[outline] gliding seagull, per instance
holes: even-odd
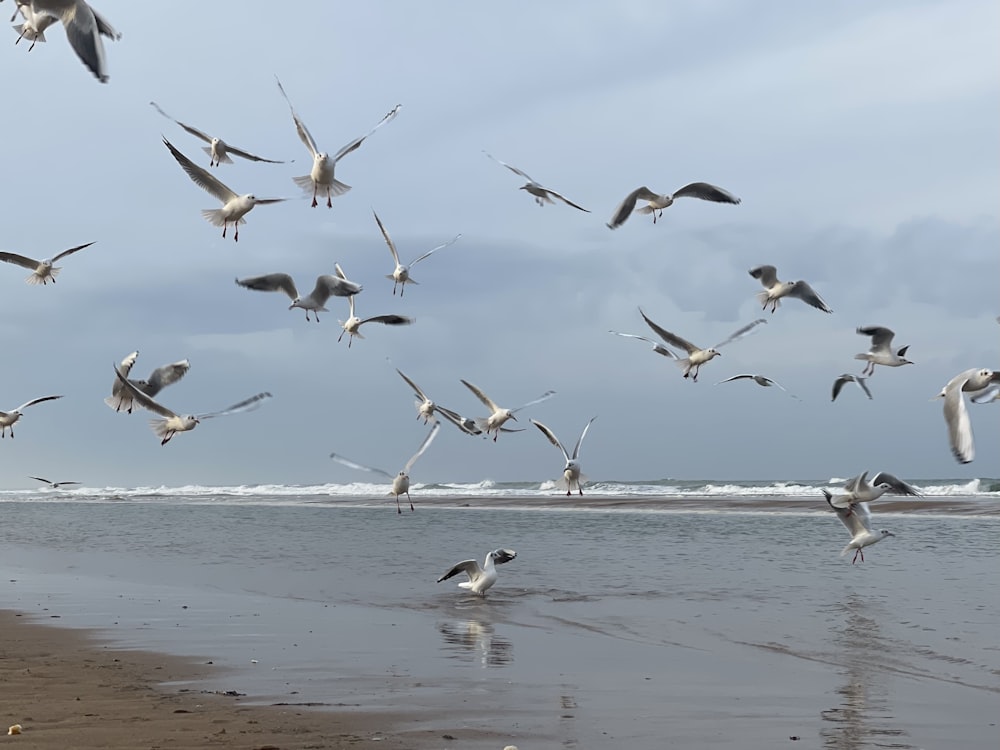
[[[777,279],[776,267],[771,265],[763,265],[750,270],[749,274],[755,279],[759,279],[765,290],[757,294],[758,301],[762,302],[762,309],[766,309],[770,303],[772,315],[780,304],[780,299],[784,297],[795,297],[820,310],[827,313],[834,312],[829,307],[807,282],[801,280],[793,282],[782,282]]]
[[[850,510],[859,503],[866,503],[875,501],[887,493],[920,497],[920,493],[912,486],[887,472],[879,472],[872,479],[870,483],[867,479],[868,470],[847,482],[844,486],[846,494],[833,496],[829,501],[832,507]]]
[[[475,418],[476,427],[487,434],[491,432],[495,433],[493,439],[495,443],[504,423],[510,419],[517,420],[514,414],[525,408],[543,402],[556,394],[554,390],[547,391],[541,396],[515,409],[505,409],[498,406],[478,387],[464,380],[460,381],[492,412],[487,418]]]
[[[571,201],[556,191],[548,189],[537,182],[523,171],[494,157],[484,150],[484,152],[487,156],[502,166],[528,181],[528,183],[518,188],[526,191],[534,197],[536,203],[542,208],[546,203],[552,204],[554,203],[551,199],[553,197],[572,207],[584,212],[589,212],[588,210]]]
[[[487,590],[493,586],[497,579],[496,565],[507,563],[516,558],[517,552],[509,549],[499,548],[488,553],[481,568],[476,561],[471,559],[462,561],[456,564],[436,581],[439,583],[463,572],[468,575],[469,580],[460,582],[458,586],[471,591],[481,597],[485,596]]]
[[[330,296],[349,297],[363,290],[360,285],[340,277],[328,274],[318,276],[313,290],[304,297],[300,297],[292,277],[284,273],[275,273],[235,280],[236,285],[252,290],[269,292],[282,291],[292,300],[289,310],[296,308],[305,310],[307,322],[310,310],[315,314],[315,322],[319,322],[318,311],[328,312],[325,304]]]
[[[79,58],[100,82],[106,83],[109,79],[101,35],[117,41],[122,36],[95,10],[83,0],[31,0],[31,9],[36,18],[42,14],[54,16],[63,24],[68,41]]]
[[[457,235],[450,241],[433,248],[406,265],[401,264],[397,250],[394,243],[377,215],[373,209],[373,214],[391,253],[395,266],[393,273],[385,277],[394,281],[393,294],[394,296],[398,285],[400,289],[400,297],[402,297],[407,283],[418,284],[409,275],[410,268],[436,251],[444,248],[456,242],[462,235]]]
[[[416,398],[417,419],[423,417],[425,426],[430,421],[436,421],[434,415],[437,405],[425,395],[423,391],[408,377],[397,368],[396,371],[411,388]]]
[[[49,486],[52,489],[57,489],[62,486],[77,485],[81,483],[74,481],[58,481],[54,482],[44,478],[31,476],[29,478],[42,482]]]
[[[222,163],[233,164],[230,154],[252,161],[276,164],[282,164],[286,162],[263,158],[228,144],[220,138],[210,136],[198,129],[173,118],[162,110],[156,103],[151,101],[150,103],[160,114],[174,122],[190,134],[209,144],[208,146],[202,147],[205,152],[210,155],[210,167],[218,166]]]
[[[873,398],[871,392],[866,383],[867,378],[860,375],[854,375],[845,373],[838,377],[835,381],[832,388],[832,396],[831,401],[835,401],[846,383],[851,382],[856,383],[869,399]]]
[[[861,375],[873,375],[876,365],[881,365],[889,367],[896,367],[914,363],[903,357],[910,346],[908,345],[895,350],[891,346],[894,333],[891,329],[879,326],[871,326],[856,328],[856,334],[871,337],[872,341],[871,346],[868,352],[855,355],[854,359],[868,362]]]
[[[638,200],[645,200],[649,204],[637,210],[640,214],[652,214],[654,225],[665,208],[671,206],[677,198],[690,197],[713,202],[733,204],[741,204],[741,199],[723,189],[705,182],[695,182],[687,185],[670,194],[658,194],[643,185],[627,195],[619,205],[607,225],[611,229],[616,229],[626,221],[634,210]]]
[[[13,253],[5,252],[0,252],[0,261],[11,263],[22,267],[33,271],[25,280],[28,285],[46,284],[51,280],[53,284],[62,268],[52,265],[62,258],[92,245],[94,241],[85,244],[71,248],[60,253],[50,259],[37,260]]]
[[[411,318],[395,314],[385,314],[362,319],[355,314],[354,295],[349,295],[349,303],[350,315],[346,321],[339,321],[343,330],[338,338],[339,343],[345,333],[349,334],[349,341],[348,346],[350,347],[354,337],[364,338],[359,329],[364,323],[378,323],[395,326],[410,325],[415,321]]]
[[[186,359],[155,368],[146,380],[128,380],[132,385],[146,395],[152,397],[156,396],[163,388],[180,380],[190,370],[190,362]],[[130,415],[133,409],[134,400],[130,392],[116,376],[112,390],[112,395],[104,399],[105,403],[117,412],[125,408]],[[138,357],[139,351],[134,351],[120,362],[119,369],[127,378]]]
[[[583,496],[582,485],[588,481],[586,476],[582,474],[578,459],[580,448],[590,426],[596,417],[592,417],[585,426],[571,454],[569,454],[553,432],[545,425],[533,419],[528,420],[537,427],[549,441],[562,452],[566,462],[562,476],[557,483],[559,487],[565,487],[567,496],[571,495],[573,488],[577,489],[579,495]]]
[[[47,401],[62,398],[61,394],[60,396],[48,396],[34,399],[21,405],[14,409],[8,412],[0,411],[0,438],[6,437],[6,434],[9,430],[12,440],[14,436],[13,426],[21,417],[24,409],[30,406]]]
[[[800,400],[797,396],[788,392],[783,386],[776,381],[758,374],[739,374],[718,382],[716,385],[734,381],[747,379],[751,380],[758,385],[764,387],[777,387],[793,398]]]

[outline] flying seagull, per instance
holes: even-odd
[[[61,267],[55,267],[53,264],[63,258],[87,247],[91,246],[94,241],[65,250],[50,259],[37,260],[13,253],[5,252],[0,252],[0,261],[11,263],[33,271],[25,280],[28,285],[46,284],[50,281],[55,284],[57,274],[61,271]]]
[[[408,377],[397,368],[396,371],[401,377],[412,389],[416,399],[417,419],[423,417],[425,426],[430,421],[436,421],[434,415],[437,405],[425,395],[423,391]]]
[[[855,552],[852,564],[856,562],[859,556],[864,563],[863,548],[876,543],[889,536],[896,536],[891,532],[885,529],[872,532],[871,524],[871,513],[867,502],[859,502],[851,508],[838,507],[832,503],[832,495],[824,488],[822,491],[831,509],[835,511],[838,517],[851,534],[851,540],[841,553],[844,557],[852,548]]]
[[[44,478],[32,476],[29,476],[29,478],[42,482],[49,486],[52,489],[57,489],[62,486],[77,485],[81,483],[74,481],[58,481],[54,482]]]
[[[62,398],[61,394],[60,396],[48,396],[34,399],[21,405],[14,409],[8,412],[0,411],[0,438],[6,437],[8,430],[12,439],[14,438],[13,426],[21,417],[24,409],[43,402]]]
[[[242,149],[237,148],[216,137],[211,136],[196,128],[173,118],[160,108],[155,102],[151,101],[150,105],[166,118],[171,120],[183,129],[209,145],[202,147],[205,152],[210,155],[210,167],[225,163],[229,164],[233,163],[230,154],[250,161],[277,164],[282,164],[286,162],[263,158]]]
[[[742,200],[726,190],[704,182],[695,182],[687,185],[670,194],[657,194],[645,186],[637,188],[627,195],[619,205],[607,225],[611,229],[615,229],[624,224],[635,209],[638,200],[647,200],[647,205],[638,209],[639,213],[652,214],[654,225],[664,209],[672,205],[675,200],[682,197],[690,197],[718,203],[740,204]]]
[[[11,18],[11,23],[16,19],[19,12],[25,21],[12,27],[18,32],[18,39],[14,41],[17,45],[23,38],[31,41],[28,51],[32,50],[37,42],[46,43],[46,39],[44,33],[47,28],[58,21],[57,17],[44,13],[36,13],[30,0],[16,0],[16,9],[14,14]]]
[[[403,468],[395,476],[381,469],[366,466],[349,460],[335,453],[330,453],[330,458],[350,468],[379,474],[391,480],[392,484],[389,494],[394,495],[397,503],[397,512],[402,513],[399,501],[399,496],[405,493],[410,503],[411,513],[414,508],[409,492],[410,484],[410,472],[414,464],[427,449],[435,438],[440,428],[440,423],[435,423],[422,442],[415,454],[407,461]]]
[[[253,194],[239,195],[203,168],[196,165],[187,157],[178,150],[164,137],[163,142],[192,181],[218,199],[224,205],[219,209],[206,209],[201,211],[203,217],[212,224],[223,228],[222,235],[225,239],[228,224],[234,224],[234,241],[238,241],[238,225],[246,222],[242,217],[259,204],[267,205],[284,201],[284,198],[258,198]]]
[[[903,357],[910,346],[904,346],[896,350],[892,348],[892,340],[895,334],[891,329],[879,326],[868,326],[855,329],[857,334],[871,337],[872,343],[868,352],[855,355],[854,359],[868,362],[861,375],[874,375],[875,365],[881,365],[889,367],[896,367],[914,363]]]
[[[542,208],[546,203],[553,204],[553,197],[572,207],[584,212],[589,212],[588,210],[566,198],[558,192],[546,188],[534,180],[527,174],[519,169],[496,158],[484,150],[486,156],[529,182],[519,188],[526,191],[534,197],[536,203]]]
[[[49,15],[58,19],[64,26],[69,43],[79,58],[100,82],[106,83],[109,79],[103,44],[101,36],[117,41],[122,36],[99,13],[83,0],[33,0],[30,4],[32,12],[37,20],[38,15]]]
[[[844,508],[850,510],[859,503],[873,502],[888,493],[893,494],[920,497],[920,493],[911,485],[886,472],[878,472],[869,483],[867,479],[868,470],[846,482],[844,486],[846,494],[833,496],[829,501],[834,508]]]
[[[551,430],[543,424],[533,419],[528,420],[536,426],[549,441],[562,452],[566,462],[562,476],[558,482],[558,486],[566,488],[566,496],[570,496],[575,487],[579,495],[583,495],[582,484],[587,483],[587,477],[582,474],[578,460],[580,448],[590,426],[596,417],[592,417],[585,426],[571,454],[565,448]]]
[[[262,401],[272,397],[268,392],[259,393],[232,406],[221,411],[194,415],[179,415],[168,408],[158,403],[133,385],[116,365],[114,369],[118,377],[132,397],[139,405],[155,414],[159,414],[161,418],[150,420],[150,426],[161,440],[161,446],[166,444],[176,433],[193,430],[201,421],[205,420],[253,410],[259,407]]]
[[[495,584],[497,579],[496,565],[507,563],[516,558],[517,552],[509,549],[499,548],[488,553],[482,567],[476,561],[471,559],[462,561],[456,564],[437,580],[438,583],[447,580],[460,573],[466,573],[470,580],[460,582],[457,586],[471,591],[481,597],[485,596],[487,590]]]
[[[435,411],[455,426],[464,433],[471,436],[483,435],[484,431],[477,423],[477,419],[463,416],[452,410],[445,408],[439,404],[435,404]],[[524,428],[508,428],[504,426],[499,428],[499,432],[508,433],[524,431]]]
[[[1000,382],[1000,372],[987,369],[969,369],[953,377],[947,384],[943,390],[944,405],[943,412],[948,431],[949,441],[954,457],[962,464],[970,463],[975,455],[973,435],[971,423],[962,392],[976,392],[991,388]]]
[[[820,310],[827,313],[834,312],[813,289],[807,282],[801,280],[793,282],[782,282],[777,279],[776,267],[771,265],[763,265],[750,270],[749,274],[760,281],[765,290],[757,294],[758,301],[762,302],[762,309],[766,309],[770,303],[772,315],[780,304],[780,299],[784,297],[795,297]]]
[[[148,396],[154,397],[165,387],[179,381],[190,370],[190,362],[186,359],[155,368],[146,380],[130,379],[130,384]],[[116,376],[112,389],[112,395],[104,399],[105,403],[117,412],[126,409],[128,413],[132,413],[134,402],[131,392]],[[127,378],[138,357],[139,351],[134,351],[124,358],[119,365],[119,369]]]
[[[832,389],[832,396],[831,401],[835,401],[846,383],[851,382],[856,383],[869,399],[873,398],[871,392],[866,383],[867,378],[860,375],[854,375],[845,373],[838,377],[834,382]]]
[[[313,311],[316,322],[319,322],[318,311],[328,312],[325,304],[330,296],[349,297],[363,290],[361,285],[333,275],[327,274],[318,276],[313,290],[306,297],[301,297],[291,276],[285,273],[273,273],[264,275],[234,280],[237,285],[252,290],[269,292],[282,291],[293,301],[288,309],[299,308],[305,310],[306,320],[310,320],[308,312]]]
[[[716,385],[731,382],[738,380],[750,380],[762,387],[769,387],[773,386],[779,388],[793,398],[800,400],[797,396],[788,392],[780,383],[762,375],[756,374],[739,374],[718,382]]]
[[[350,190],[350,186],[336,179],[334,175],[335,167],[339,160],[356,149],[380,127],[394,118],[402,106],[398,104],[388,113],[366,134],[353,140],[344,146],[331,158],[328,153],[319,151],[313,138],[295,110],[280,82],[276,77],[278,87],[289,106],[299,137],[313,157],[313,164],[310,174],[293,178],[294,182],[307,193],[312,193],[312,208],[317,206],[317,192],[325,191],[327,199],[327,206],[332,208],[332,197],[341,195]]]
[[[525,408],[543,402],[556,394],[554,390],[547,391],[541,396],[515,409],[501,408],[486,395],[481,389],[465,380],[460,381],[492,412],[487,418],[475,418],[476,427],[487,434],[495,433],[492,440],[496,441],[501,428],[505,422],[511,419],[517,421],[514,415],[519,411]]]
[[[415,321],[411,318],[394,314],[387,314],[374,316],[362,319],[355,314],[355,308],[354,295],[350,295],[348,299],[350,312],[349,318],[345,321],[338,321],[343,329],[338,339],[339,343],[345,333],[349,335],[349,349],[354,337],[364,339],[359,327],[367,323],[377,323],[395,326],[410,325]]]
[[[760,324],[766,323],[766,319],[758,319],[740,328],[723,341],[713,347],[703,349],[680,337],[664,329],[652,321],[640,308],[639,312],[649,327],[669,345],[686,351],[688,356],[682,359],[678,358],[677,363],[684,371],[684,378],[691,377],[693,382],[697,382],[697,378],[700,367],[715,357],[721,355],[718,349],[747,335]]]
[[[394,296],[398,285],[401,298],[405,290],[405,285],[409,283],[414,284],[418,283],[410,277],[410,268],[419,262],[428,257],[436,251],[444,248],[456,242],[462,235],[457,235],[451,240],[433,248],[406,265],[401,264],[396,247],[378,216],[373,209],[373,215],[391,253],[395,266],[393,273],[385,277],[394,281],[393,292]]]

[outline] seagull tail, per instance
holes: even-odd
[[[476,428],[485,433],[489,425],[488,418],[474,418],[474,423]]]
[[[44,31],[36,31],[29,29],[25,33],[25,28],[26,24],[23,23],[18,25],[13,26],[14,30],[18,32],[19,37],[31,41],[33,45],[35,43],[44,43],[47,41],[44,35]]]
[[[865,353],[859,353],[854,356],[854,360],[870,361],[870,355]]]
[[[636,213],[644,214],[648,215],[659,209],[657,209],[651,205],[648,205],[635,209]]]
[[[119,394],[110,396],[104,399],[104,402],[112,409],[116,411],[127,410],[132,407],[132,399],[125,392]]]
[[[54,280],[61,270],[61,267],[50,267],[48,277],[38,275],[37,273],[33,273],[26,277],[25,282],[30,285],[38,285],[47,283],[49,277]]]
[[[157,436],[161,439],[163,443],[168,442],[174,431],[168,428],[168,419],[149,419],[149,425]]]
[[[205,209],[201,211],[202,216],[213,225],[219,227],[234,223],[231,221],[227,221],[224,211],[221,209]],[[247,222],[241,217],[235,224],[244,224]]]
[[[763,290],[755,295],[758,301],[762,306],[766,306],[769,300],[769,295],[767,290]],[[774,306],[776,307],[780,306],[780,300],[774,300]]]
[[[224,154],[218,158],[220,162],[230,164],[234,163],[228,154]],[[203,146],[202,150],[211,157],[213,156],[212,152],[212,148],[209,146]]]
[[[691,367],[690,358],[684,358],[675,360],[675,364],[680,368],[686,372],[690,370]]]

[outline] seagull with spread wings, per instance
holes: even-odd
[[[721,188],[704,182],[695,182],[687,185],[670,194],[658,194],[643,186],[634,190],[626,196],[616,209],[611,219],[606,225],[611,229],[616,229],[622,225],[636,209],[636,203],[640,200],[647,201],[647,205],[638,209],[639,213],[652,215],[654,225],[665,208],[671,206],[677,198],[690,197],[712,202],[732,204],[741,204],[741,199]]]
[[[542,396],[514,409],[501,408],[484,393],[481,389],[465,380],[460,380],[492,413],[486,418],[478,418],[474,420],[477,428],[488,435],[492,432],[494,433],[493,440],[496,441],[503,425],[510,419],[517,421],[515,414],[525,408],[543,402],[556,394],[554,390],[546,391]]]
[[[56,17],[48,14],[35,12],[31,0],[16,0],[16,9],[10,20],[14,22],[19,12],[25,22],[13,26],[14,30],[18,32],[18,39],[14,41],[17,45],[23,38],[31,41],[28,51],[32,50],[37,42],[46,43],[46,39],[44,33],[47,28],[58,21]]]
[[[210,167],[218,166],[222,163],[233,164],[230,154],[250,161],[277,164],[283,164],[285,161],[272,160],[261,157],[227,143],[220,138],[209,135],[199,129],[184,123],[170,116],[153,101],[149,102],[161,115],[175,123],[190,134],[209,144],[201,148],[210,156]]]
[[[588,421],[576,443],[571,455],[554,434],[550,428],[534,419],[528,420],[537,427],[550,442],[561,451],[566,461],[561,478],[557,483],[561,488],[565,488],[568,497],[575,487],[579,495],[583,496],[582,485],[589,480],[582,473],[578,458],[581,445],[590,427],[596,416]]]
[[[77,56],[101,83],[106,83],[109,79],[103,44],[101,36],[117,41],[122,35],[114,29],[108,21],[83,0],[32,0],[29,7],[37,20],[40,15],[52,16],[61,22],[65,28],[67,39]]]
[[[517,557],[517,552],[509,549],[499,548],[488,553],[481,568],[477,561],[471,559],[462,561],[453,566],[436,581],[439,583],[449,579],[460,573],[466,573],[469,580],[460,582],[457,586],[471,591],[481,597],[485,596],[487,590],[491,588],[497,581],[497,574],[495,566],[509,562]]]
[[[47,485],[51,489],[57,489],[60,487],[80,484],[80,482],[74,481],[51,481],[44,478],[33,476],[29,476],[29,478],[42,482]]]
[[[855,355],[854,359],[868,362],[861,375],[873,375],[876,365],[895,367],[914,363],[904,357],[910,345],[901,347],[897,350],[892,348],[892,341],[894,337],[894,331],[886,327],[876,326],[856,328],[856,334],[871,337],[871,346],[868,352]]]
[[[419,262],[425,259],[438,250],[445,248],[457,241],[462,235],[457,235],[451,240],[433,248],[409,263],[408,265],[401,264],[397,250],[393,241],[378,216],[373,210],[374,217],[388,247],[395,265],[393,272],[385,277],[394,281],[393,292],[394,296],[398,285],[400,297],[404,296],[405,284],[418,284],[410,275],[410,269]]]
[[[91,242],[62,251],[51,259],[37,260],[14,253],[6,252],[0,252],[0,260],[31,270],[32,272],[25,280],[28,285],[45,285],[50,281],[55,284],[57,274],[61,271],[61,267],[55,267],[54,263],[95,243]]]
[[[778,280],[775,266],[769,265],[763,265],[749,270],[749,274],[760,281],[765,290],[757,294],[758,299],[762,304],[762,309],[766,309],[770,303],[772,315],[780,304],[780,298],[791,297],[797,298],[826,313],[834,312],[808,283],[801,280],[793,282],[782,282]]]
[[[134,387],[150,397],[155,397],[163,388],[176,382],[183,378],[190,368],[189,360],[185,359],[155,368],[146,380],[133,379],[129,381]],[[104,399],[105,403],[117,412],[125,409],[131,415],[134,404],[134,400],[129,389],[116,376],[112,388],[112,395]],[[124,358],[119,365],[119,369],[127,378],[137,359],[139,352],[135,351]]]
[[[852,564],[856,562],[859,556],[864,563],[863,548],[876,543],[889,536],[896,536],[891,532],[885,529],[872,531],[872,516],[867,502],[860,502],[850,507],[839,507],[834,504],[832,494],[824,489],[822,491],[830,507],[834,511],[851,535],[851,540],[841,553],[842,557],[853,549],[855,552]]]
[[[775,387],[787,393],[791,397],[797,400],[802,400],[791,393],[779,383],[770,378],[757,374],[739,374],[730,377],[722,381],[720,381],[715,385],[741,380],[750,380],[758,385],[762,387]]]
[[[0,438],[6,437],[8,430],[12,439],[14,438],[13,425],[21,418],[23,410],[29,407],[43,402],[63,398],[60,394],[59,396],[49,396],[37,398],[23,404],[12,410],[5,412],[0,410]]]
[[[326,303],[330,296],[349,297],[362,291],[362,286],[335,275],[325,274],[317,277],[313,290],[306,297],[301,297],[291,276],[285,273],[274,273],[238,279],[234,282],[241,287],[257,291],[273,292],[278,291],[285,293],[292,301],[288,310],[297,308],[305,310],[307,322],[310,310],[315,314],[315,322],[319,322],[318,311],[327,312]]]
[[[368,317],[363,319],[356,315],[355,308],[354,295],[348,296],[350,313],[347,321],[338,321],[343,329],[337,340],[339,344],[345,334],[349,334],[349,349],[354,338],[364,339],[359,327],[367,323],[377,323],[394,326],[411,325],[415,319],[396,314],[386,314]]]
[[[834,382],[832,389],[832,396],[831,401],[835,401],[846,384],[850,382],[856,383],[870,400],[873,398],[872,394],[866,383],[867,377],[845,373],[838,377]]]
[[[588,210],[577,204],[571,201],[556,191],[546,188],[537,182],[526,173],[519,169],[496,158],[484,150],[486,156],[529,182],[522,186],[518,189],[524,190],[533,196],[537,204],[542,208],[546,203],[553,204],[553,197],[572,207],[584,212],[589,212]]]

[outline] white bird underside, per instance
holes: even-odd
[[[760,281],[765,291],[758,293],[757,298],[762,304],[762,309],[766,309],[770,303],[772,315],[780,304],[780,300],[785,297],[794,297],[826,313],[834,312],[808,283],[801,280],[793,282],[782,282],[778,280],[775,266],[769,265],[763,265],[749,270],[749,275]]]
[[[837,507],[833,504],[831,495],[827,490],[822,491],[830,507],[837,515],[840,520],[851,535],[851,540],[840,554],[844,556],[853,549],[855,554],[852,564],[857,561],[858,557],[864,562],[863,548],[876,543],[888,536],[895,536],[892,532],[884,529],[872,532],[872,518],[869,506],[866,502],[861,502],[848,508]]]
[[[638,209],[639,213],[652,214],[654,224],[665,208],[671,206],[677,198],[690,197],[717,203],[740,204],[741,199],[721,188],[704,182],[695,182],[687,185],[670,194],[658,194],[644,186],[637,188],[627,195],[615,210],[607,226],[611,229],[616,229],[622,225],[635,210],[637,201],[642,200],[648,201],[648,205]]]
[[[570,495],[574,489],[582,496],[582,485],[587,483],[587,477],[583,475],[578,462],[580,447],[592,423],[597,416],[591,418],[585,426],[573,449],[572,453],[568,452],[551,429],[537,420],[532,419],[528,420],[536,426],[549,441],[553,445],[559,449],[564,457],[565,463],[562,476],[556,482],[557,486],[566,490],[566,494]]]
[[[228,154],[232,154],[249,161],[281,164],[286,162],[261,157],[227,143],[222,139],[210,136],[197,128],[186,124],[170,116],[153,101],[149,102],[161,115],[175,123],[190,134],[209,144],[202,149],[210,156],[210,166],[217,166],[221,163],[233,164],[233,161]]]

